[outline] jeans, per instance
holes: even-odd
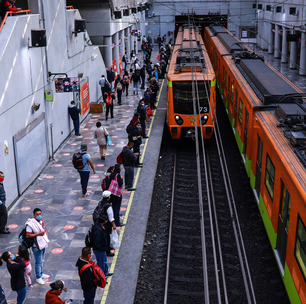
[[[121,96],[122,98],[122,90],[117,90],[117,92],[118,104],[121,104],[122,100]]]
[[[73,120],[74,127],[75,131],[75,135],[80,135],[79,131],[80,123],[79,125],[79,120]]]
[[[87,193],[87,188],[90,172],[91,171],[80,171],[79,169],[78,173],[79,171],[81,181],[80,181],[81,183],[83,196],[84,195]]]
[[[95,290],[89,291],[83,291],[84,300],[83,304],[94,304],[94,300],[96,291],[96,288],[93,289]]]
[[[114,195],[112,195],[111,198],[112,205],[114,216],[116,226],[120,224],[120,216],[119,216],[121,205],[122,200],[122,196],[118,197]]]
[[[45,248],[41,250],[40,250],[36,247],[32,247],[32,249],[35,259],[35,266],[36,278],[38,279],[42,277],[43,273],[43,266],[45,254]]]
[[[125,63],[124,61],[124,71],[126,71],[127,65],[126,61]]]
[[[109,111],[111,115],[111,118],[115,117],[113,115],[113,104],[111,105],[106,105],[106,121],[108,118]]]
[[[5,201],[2,201],[2,204],[0,206],[0,231],[1,231],[5,230],[7,222],[8,217],[7,213],[7,209],[5,205]]]
[[[146,77],[142,78],[142,82],[141,89],[145,89],[145,78]]]
[[[27,290],[27,286],[25,286],[25,287],[16,291],[17,293],[17,304],[23,304],[26,297]]]
[[[95,254],[98,266],[101,268],[105,275],[108,275],[109,271],[108,273],[107,256],[105,250],[104,252],[94,251],[94,255]]]
[[[125,84],[126,96],[128,96],[128,92],[129,84]]]
[[[125,188],[131,188],[133,187],[134,171],[134,167],[130,166],[125,166]]]
[[[138,96],[138,82],[133,82],[133,90],[134,94],[136,90],[137,94]]]

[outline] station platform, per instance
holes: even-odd
[[[42,210],[44,220],[49,233],[50,242],[46,252],[44,267],[44,273],[50,275],[49,283],[59,279],[64,280],[68,291],[61,294],[62,300],[73,299],[73,303],[83,303],[83,294],[77,269],[75,265],[83,247],[86,234],[92,223],[92,214],[102,195],[101,183],[105,172],[110,166],[115,165],[117,156],[127,142],[127,134],[125,128],[131,119],[140,99],[144,91],[140,89],[139,96],[133,94],[130,84],[128,97],[123,93],[121,107],[114,103],[114,118],[105,122],[105,114],[89,114],[80,127],[81,136],[71,135],[56,153],[53,161],[49,163],[37,179],[25,192],[9,211],[8,226],[12,234],[7,235],[0,234],[0,255],[5,251],[16,253],[19,245],[18,236],[28,218],[32,218],[32,210],[37,207]],[[124,191],[121,210],[121,221],[126,225],[122,227],[116,227],[119,233],[120,247],[115,253],[115,257],[108,257],[109,271],[115,274],[107,279],[108,283],[104,289],[98,288],[95,299],[95,304],[102,303],[133,303],[146,229],[162,137],[166,112],[166,99],[167,91],[166,80],[162,80],[160,84],[157,107],[147,126],[147,139],[143,139],[141,160],[144,168],[136,168],[134,182],[135,192]],[[89,197],[82,198],[79,174],[72,164],[72,155],[80,149],[81,143],[86,143],[96,170],[96,174],[91,173],[88,186]],[[35,261],[32,255],[31,262],[33,270],[31,276],[33,287],[27,294],[24,304],[44,304],[45,295],[50,288],[48,282],[44,285],[38,285],[35,281]],[[96,121],[101,121],[102,125],[109,131],[113,144],[107,150],[106,161],[101,161],[99,150],[94,134]],[[4,263],[0,270],[0,281],[9,304],[16,304],[17,293],[11,290],[10,283],[10,276]],[[124,170],[123,165],[121,173],[124,177]]]

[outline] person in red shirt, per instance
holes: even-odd
[[[65,304],[72,303],[70,300],[62,301],[59,295],[61,295],[63,290],[66,292],[67,292],[67,288],[65,288],[65,285],[63,281],[62,280],[58,280],[50,284],[51,290],[50,290],[46,293],[45,300],[45,304]]]
[[[20,9],[22,8],[18,8],[15,6],[15,2],[17,1],[13,0],[7,0],[9,1],[4,1],[4,6],[5,12],[9,12],[7,11],[14,12],[22,10]]]

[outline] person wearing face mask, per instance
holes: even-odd
[[[138,157],[139,153],[134,154],[131,150],[134,146],[134,142],[130,139],[127,145],[123,147],[122,152],[123,165],[125,169],[125,188],[129,191],[135,191],[136,189],[137,188],[133,188],[134,170],[136,160]]]
[[[141,143],[142,145],[141,128],[141,124],[139,120],[138,122],[136,122],[131,133],[129,137],[129,140],[131,140],[134,142],[133,151],[136,156],[137,154],[137,158],[135,163],[135,167],[142,167],[142,163],[139,163],[140,147]]]
[[[2,266],[2,260],[6,262],[7,264],[7,268],[11,276],[11,286],[12,290],[17,292],[17,304],[23,304],[26,297],[27,289],[26,282],[24,276],[24,270],[26,266],[26,265],[22,259],[17,255],[12,254],[10,251],[7,251],[2,254],[0,262],[0,266]]]
[[[7,213],[7,209],[5,204],[6,200],[6,194],[3,183],[4,179],[4,174],[1,170],[0,173],[0,233],[3,234],[8,234],[10,233],[9,228],[6,227],[8,217]]]
[[[45,300],[45,304],[67,304],[72,302],[68,300],[63,302],[59,296],[62,294],[62,290],[63,291],[67,292],[67,288],[65,288],[65,284],[64,281],[60,280],[58,280],[50,284],[51,290],[50,290],[46,293]]]
[[[8,0],[6,1],[4,0],[4,4],[3,5],[4,9],[4,13],[9,12],[14,12],[22,10],[20,9],[22,8],[17,8],[15,5],[16,0]],[[2,17],[4,17],[3,15]]]
[[[49,240],[48,236],[48,232],[44,222],[42,219],[42,210],[36,207],[33,211],[33,218],[29,219],[26,223],[26,238],[35,238],[34,244],[32,248],[34,254],[35,262],[36,282],[41,285],[45,285],[44,279],[50,278],[48,277],[50,276],[43,273],[43,266],[45,254],[45,250],[48,245]]]

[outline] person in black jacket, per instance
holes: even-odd
[[[135,154],[130,150],[134,147],[134,142],[130,139],[129,142],[127,146],[123,147],[122,154],[123,161],[123,165],[125,169],[125,188],[129,191],[135,191],[136,189],[131,187],[133,187],[134,172],[134,168],[137,157],[137,153]]]
[[[141,131],[141,125],[140,121],[137,121],[131,132],[129,140],[131,140],[134,142],[133,151],[136,156],[137,156],[135,164],[135,167],[142,167],[142,165],[140,162],[139,164],[140,146],[142,144]]]
[[[146,65],[144,64],[142,68],[140,70],[140,74],[142,82],[141,89],[145,89],[145,79]]]
[[[11,252],[7,251],[2,254],[1,259],[5,261],[7,264],[7,268],[11,276],[11,286],[12,290],[17,292],[17,304],[23,304],[26,297],[27,289],[24,273],[24,270],[26,266],[25,262],[17,255],[13,255]],[[2,265],[2,261],[0,259],[0,266]]]
[[[113,273],[109,273],[108,269],[107,260],[107,252],[109,248],[109,240],[108,242],[109,235],[108,231],[107,231],[105,226],[108,221],[107,219],[108,219],[107,215],[103,214],[104,215],[99,216],[98,221],[95,222],[92,230],[93,248],[94,254],[95,254],[98,266],[102,269],[106,277],[107,276],[111,276],[112,274]]]
[[[117,91],[118,105],[121,105],[122,99],[123,98],[121,98],[124,86],[123,80],[121,78],[119,74],[118,74],[117,78],[115,82],[115,90]]]
[[[7,213],[7,209],[5,204],[6,200],[6,194],[3,183],[4,179],[4,174],[1,170],[0,173],[0,233],[4,234],[8,234],[10,233],[9,228],[6,227],[8,217]]]
[[[78,260],[76,264],[78,268],[78,272],[80,277],[81,285],[83,292],[84,299],[84,303],[90,304],[94,304],[94,300],[97,286],[96,285],[94,281],[94,277],[93,268],[91,267],[86,268],[82,274],[81,276],[80,271],[84,265],[85,265],[91,262],[90,257],[92,256],[92,252],[91,248],[85,246],[82,250],[82,255]]]
[[[74,101],[71,101],[70,106],[69,104],[68,112],[70,116],[73,121],[75,131],[75,135],[78,136],[80,136],[81,135],[79,131],[80,126],[79,119],[80,110],[76,107],[76,105]]]
[[[112,193],[111,197],[110,201],[111,201],[114,214],[115,221],[115,225],[118,226],[122,226],[122,224],[120,222],[120,217],[119,215],[121,206],[122,198],[122,194],[119,196],[113,195]],[[111,173],[110,178],[110,182],[116,178],[119,187],[121,188],[123,185],[123,178],[120,174],[121,168],[120,169],[120,164],[116,164],[115,167],[114,172]]]
[[[133,82],[133,94],[134,96],[136,91],[137,94],[138,95],[139,86],[139,82],[141,82],[141,78],[139,74],[140,73],[137,73],[136,69],[134,73],[133,73],[131,78]]]
[[[139,104],[137,108],[137,114],[138,112],[140,116],[139,118],[141,125],[141,134],[143,138],[147,138],[146,133],[145,135],[146,123],[145,125],[146,117],[146,111],[144,107],[145,107],[145,98],[144,98],[139,101]]]

